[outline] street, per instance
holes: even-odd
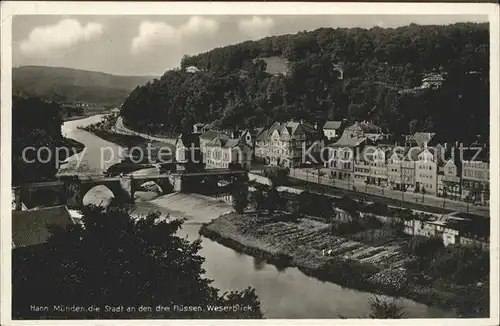
[[[320,177],[319,184],[331,187],[333,192],[337,192],[332,189],[342,189],[379,197],[376,201],[383,202],[379,199],[384,198],[388,199],[385,203],[396,206],[404,206],[410,208],[409,205],[413,206],[417,205],[429,211],[442,212],[449,212],[453,211],[466,212],[489,217],[489,206],[477,206],[463,202],[447,200],[429,195],[424,195],[407,191],[408,192],[402,192],[386,188],[377,187],[373,185],[369,185],[344,181],[324,176]],[[292,169],[290,173],[290,177],[301,180],[313,183],[318,184],[318,175],[306,172],[299,169]]]

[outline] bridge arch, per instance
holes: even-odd
[[[96,185],[91,188],[84,194],[82,196],[81,201],[83,206],[91,204],[95,205],[99,205],[104,204],[104,206],[107,206],[115,196],[111,189],[110,189],[105,185]]]

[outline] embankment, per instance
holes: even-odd
[[[445,308],[453,307],[455,295],[450,293],[442,293],[429,288],[418,287],[409,283],[402,267],[407,257],[400,252],[401,242],[388,243],[381,246],[372,246],[347,239],[333,236],[329,234],[327,225],[320,222],[308,219],[300,219],[294,222],[270,218],[256,218],[253,214],[240,215],[233,213],[228,213],[201,226],[200,234],[210,239],[235,250],[264,260],[279,267],[296,267],[305,274],[321,280],[335,283],[339,285],[354,289],[398,297],[403,297],[429,305],[438,305]],[[323,256],[323,249],[331,250],[331,256]]]

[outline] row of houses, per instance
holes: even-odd
[[[400,139],[395,139],[380,127],[368,121],[356,122],[348,126],[346,121],[327,121],[322,128],[305,122],[292,120],[285,122],[275,122],[266,128],[257,128],[250,130],[224,130],[213,124],[196,123],[192,128],[206,168],[229,168],[237,166],[250,170],[253,160],[275,166],[294,168],[310,163],[306,152],[330,171],[330,178],[354,183],[374,185],[404,191],[422,192],[426,194],[445,197],[454,200],[469,199],[474,202],[489,203],[489,158],[487,144],[475,143],[466,148],[456,143],[439,142],[435,134],[427,132],[418,132]],[[194,142],[182,140],[182,134],[176,141],[176,161],[184,160],[188,152],[185,144]],[[480,154],[474,157],[478,149]]]

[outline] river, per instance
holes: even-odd
[[[234,289],[243,289],[249,286],[254,287],[262,303],[262,309],[266,318],[337,318],[341,316],[352,318],[364,317],[368,315],[368,299],[372,296],[370,293],[343,288],[335,284],[321,281],[305,275],[296,268],[287,268],[279,271],[275,266],[264,263],[250,256],[238,253],[206,238],[202,238],[203,249],[199,252],[206,260],[203,265],[208,278],[214,279],[214,285],[223,291]],[[143,215],[154,209],[172,216],[188,219],[178,234],[193,239],[199,238],[198,232],[200,225],[231,209],[230,205],[207,199],[203,196],[187,194],[170,194],[148,201],[136,202],[136,212]],[[83,130],[77,129],[78,126],[84,126],[99,121],[102,116],[93,116],[84,119],[65,122],[62,128],[63,135],[83,143],[87,148],[83,155],[82,164],[78,167],[80,171],[89,171],[93,174],[100,173],[112,164],[120,160],[119,154],[101,167],[101,148],[108,148],[116,153],[120,152],[120,147]],[[401,298],[398,302],[403,306],[408,318],[455,318],[454,312],[431,307]],[[98,203],[108,200],[113,194],[106,188],[99,186],[90,191],[83,203],[93,202]],[[62,166],[60,172],[65,173],[77,170],[76,157],[72,157],[67,164]]]

